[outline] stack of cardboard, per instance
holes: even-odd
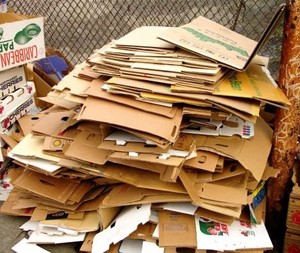
[[[290,102],[274,83],[265,67],[253,61],[246,71],[238,72],[227,69],[223,65],[229,66],[228,61],[219,61],[227,55],[225,48],[234,53],[236,58],[245,63],[258,45],[248,39],[231,32],[228,38],[224,37],[224,27],[204,25],[212,21],[200,18],[180,28],[140,28],[99,50],[86,61],[76,66],[73,71],[54,86],[49,94],[41,100],[54,106],[35,115],[22,117],[18,122],[24,138],[12,148],[8,155],[19,168],[10,171],[15,189],[0,210],[6,213],[31,216],[30,229],[34,231],[28,241],[32,243],[54,243],[85,240],[81,251],[104,252],[178,252],[186,249],[199,252],[210,250],[221,251],[256,250],[260,252],[273,247],[264,224],[265,190],[264,184],[269,177],[275,176],[278,171],[268,166],[268,158],[272,143],[272,130],[259,114],[263,105],[267,103],[286,108]],[[171,39],[173,35],[189,27],[200,30],[201,24],[214,30],[206,30],[211,36],[215,34],[218,39],[201,35],[200,39],[222,48],[217,57],[208,60],[195,51]],[[194,38],[200,38],[193,30],[188,37],[180,40],[199,49],[205,48],[194,43]],[[146,36],[147,40],[139,39],[148,29],[159,32],[158,37]],[[246,48],[228,47],[235,37]],[[49,220],[61,213],[64,218]],[[279,16],[275,15],[272,25],[278,21]]]

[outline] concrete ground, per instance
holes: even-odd
[[[21,217],[11,216],[0,213],[0,249],[0,253],[10,253],[15,252],[10,249],[21,240],[24,238],[27,238],[27,234],[18,228],[25,223],[29,218],[25,217]],[[80,243],[67,243],[69,244],[49,245],[38,245],[52,253],[74,253],[79,252]],[[0,206],[1,206],[3,202],[0,202]]]

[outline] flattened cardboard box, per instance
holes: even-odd
[[[3,32],[0,42],[0,71],[7,69],[40,59],[45,57],[44,27],[43,17],[39,17],[27,16],[14,13],[0,13],[0,26]]]
[[[180,125],[182,117],[182,110],[178,109],[174,118],[170,119],[159,115],[147,112],[116,103],[110,101],[104,100],[88,97],[80,112],[78,116],[78,120],[91,120],[123,127],[148,133],[155,135],[170,141],[174,142],[178,136],[179,132]],[[97,110],[97,114],[93,113]]]
[[[272,144],[272,129],[268,125],[263,119],[259,117],[256,124],[253,126],[255,127],[254,132],[255,133],[254,137],[248,140],[234,137],[228,138],[217,137],[217,138],[207,136],[196,136],[197,148],[201,150],[205,150],[219,154],[236,160],[240,162],[243,167],[251,172],[254,177],[257,181],[261,180],[267,164],[268,158]]]
[[[286,108],[291,104],[280,88],[273,83],[274,81],[270,79],[271,77],[266,73],[267,69],[263,66],[255,64],[250,64],[250,65],[245,72],[240,72],[234,73],[220,83],[218,87],[214,90],[213,94],[223,96],[241,97],[248,98],[253,98],[279,107]]]
[[[138,169],[131,167],[123,165],[111,164],[107,164],[103,170],[103,174],[105,177],[112,178],[125,183],[133,185],[139,188],[151,189],[163,191],[167,191],[181,193],[186,193],[185,188],[179,182],[177,183],[164,182],[159,179],[159,174],[150,171]]]
[[[167,182],[176,182],[180,171],[182,166],[171,166],[154,163],[146,162],[120,158],[116,157],[115,158],[109,157],[109,161],[119,164],[125,165],[136,168],[144,170],[148,170],[160,174],[160,180]]]
[[[67,201],[78,186],[78,184],[61,178],[55,178],[31,171],[25,171],[22,175],[17,178],[14,182],[15,187],[23,189],[43,197],[57,201],[61,203],[66,203]]]
[[[130,185],[123,184],[116,186],[106,195],[101,205],[102,208],[108,207],[112,207],[132,205],[168,202],[189,202],[190,198],[187,194],[175,193],[168,192],[149,189],[138,188]]]
[[[123,209],[120,213],[110,225],[104,230],[100,232],[94,237],[93,242],[92,249],[92,253],[102,253],[106,252],[111,244],[116,244],[124,239],[137,229],[138,225],[147,223],[150,219],[151,213],[151,204],[139,206],[131,206]]]
[[[273,17],[258,42],[257,42],[239,34],[220,24],[201,16],[182,26],[175,28],[170,28],[166,33],[159,35],[159,38],[176,45],[179,47],[216,61],[230,68],[241,71],[246,69],[246,68],[257,52],[263,45],[266,40],[274,30],[283,15],[285,8],[285,4],[279,6]]]
[[[182,214],[169,211],[159,211],[159,247],[182,247],[195,248],[197,247],[196,238],[196,232],[195,217],[192,215]]]

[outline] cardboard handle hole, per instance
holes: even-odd
[[[234,164],[230,166],[230,170],[228,171],[232,172],[236,171],[237,167],[237,166],[238,165]]]
[[[31,117],[31,120],[35,120],[34,121],[39,119],[39,117],[38,117],[34,116],[36,117]]]
[[[174,126],[172,131],[172,135],[171,133],[172,137],[174,137],[176,132],[177,128],[178,127]]]
[[[96,135],[94,134],[89,134],[86,139],[89,140],[93,140],[94,139]]]
[[[20,91],[21,91],[19,95],[18,93],[18,97],[22,96],[24,93],[25,92],[23,88],[21,88]]]
[[[64,117],[63,118],[62,116],[61,121],[65,121],[65,122],[70,118],[67,116]]]
[[[205,156],[200,156],[198,159],[198,163],[202,164],[206,162],[207,157]]]
[[[115,227],[116,223],[116,221],[115,221],[110,225],[110,229],[111,228]]]
[[[224,147],[228,147],[228,145],[224,144],[216,144],[216,146]]]
[[[45,185],[51,186],[55,186],[56,185],[52,183],[42,179],[40,179],[40,182]]]
[[[155,144],[151,144],[147,143],[143,146],[146,148],[154,148],[158,146]]]

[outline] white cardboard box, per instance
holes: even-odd
[[[40,59],[45,57],[45,49],[43,21],[43,17],[36,17],[21,15],[22,14],[11,13],[0,13],[0,29],[1,33],[0,40],[0,71],[7,69]]]

